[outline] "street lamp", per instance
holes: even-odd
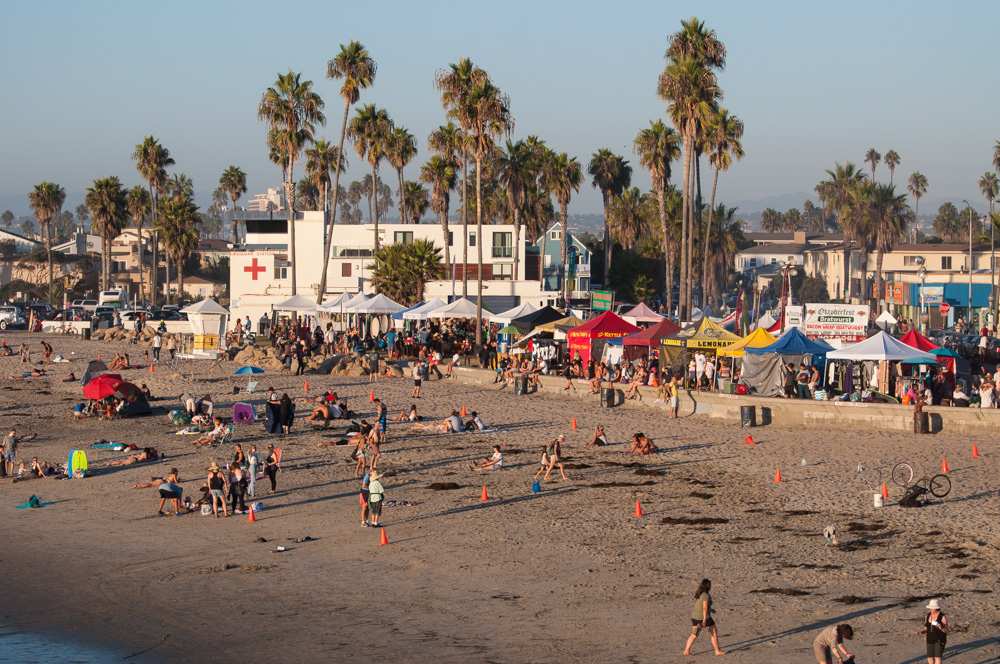
[[[967,314],[968,318],[967,323],[971,328],[973,319],[972,310],[972,264],[973,260],[972,247],[973,211],[971,204],[968,201],[963,199],[963,201],[969,211],[969,249],[968,272],[968,287]]]
[[[925,286],[927,271],[924,258],[921,256],[917,256],[916,261],[919,266],[918,273],[921,285],[920,290],[920,324],[919,326],[922,333],[926,333],[926,327],[924,323],[926,313],[925,290]]]

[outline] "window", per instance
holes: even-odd
[[[454,234],[452,231],[448,231],[448,245],[450,246],[454,246]]]
[[[512,256],[512,232],[493,232],[492,249],[492,257],[497,258],[508,258]]]
[[[409,244],[413,242],[413,231],[395,231],[394,234],[394,244]]]
[[[341,263],[341,277],[352,277],[352,264],[348,262]]]
[[[513,277],[513,264],[505,263],[494,264],[493,269],[493,278],[497,280],[511,280]]]
[[[903,260],[903,265],[906,266],[917,267],[920,263],[920,257],[915,255],[904,255]]]
[[[288,278],[288,268],[285,266],[276,266],[274,272],[274,278],[276,279],[283,280]]]
[[[477,246],[476,243],[476,235],[474,232],[470,232],[469,235],[468,247],[473,247]]]
[[[552,266],[553,258],[551,255],[546,254],[544,257],[544,266],[545,268],[549,268]]]
[[[952,257],[948,256],[941,256],[941,269],[948,270],[952,269]]]
[[[550,231],[548,239],[556,241],[560,240],[561,236],[561,232],[556,230]]]
[[[578,281],[579,283],[579,289],[582,291],[589,291],[590,287],[590,279],[587,277],[580,277]]]
[[[346,257],[372,257],[372,249],[358,248],[344,248],[339,250],[339,252],[335,252],[335,256]]]

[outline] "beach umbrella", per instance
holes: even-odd
[[[244,365],[236,370],[233,375],[251,375],[262,374],[266,371],[264,369],[256,366]]]
[[[99,400],[106,398],[115,394],[118,389],[124,382],[120,375],[116,374],[103,374],[88,382],[83,388],[83,396],[88,399]]]

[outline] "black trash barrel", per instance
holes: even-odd
[[[918,413],[914,413],[914,434],[926,434],[930,432],[929,413],[922,411]]]
[[[90,340],[91,338],[91,331],[90,327],[87,327],[82,329],[82,338],[85,340]]]
[[[616,390],[613,388],[603,388],[601,391],[601,405],[606,408],[614,407],[616,403]]]
[[[756,407],[751,405],[745,405],[740,407],[740,411],[741,427],[753,427],[757,426]]]

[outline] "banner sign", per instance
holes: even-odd
[[[594,311],[607,311],[611,309],[613,305],[614,299],[613,291],[593,290],[591,293],[591,309]]]
[[[944,286],[923,286],[921,289],[923,299],[923,303],[928,305],[941,304],[944,300]]]
[[[786,305],[785,310],[785,330],[794,327],[803,328],[803,307],[800,305]]]
[[[841,304],[833,304],[829,303],[817,304],[807,303],[805,309],[804,332],[808,337],[829,339],[834,338],[846,341],[859,341],[864,339],[869,322],[870,312],[868,305]]]

